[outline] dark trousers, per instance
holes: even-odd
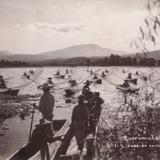
[[[86,131],[86,123],[84,122],[79,121],[81,122],[74,122],[73,125],[73,135],[75,136],[78,147],[78,148],[81,152],[83,150],[84,142],[85,135]]]

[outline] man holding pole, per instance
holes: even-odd
[[[53,122],[52,124],[53,115],[54,104],[55,102],[54,97],[50,92],[50,88],[52,87],[47,84],[49,83],[44,83],[42,87],[43,93],[43,94],[40,99],[39,106],[39,108],[38,108],[42,115],[42,119],[43,117],[42,121],[45,120],[50,121],[51,123],[51,129],[53,134]],[[46,142],[41,150],[41,159],[44,160],[45,160],[45,155],[47,158],[47,160],[49,160],[50,159],[48,146]]]

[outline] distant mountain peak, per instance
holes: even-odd
[[[96,44],[80,44],[82,45],[77,45],[71,46],[61,49],[45,52],[37,54],[31,54],[33,55],[27,54],[12,54],[11,52],[7,51],[0,51],[0,59],[4,59],[12,61],[14,60],[18,60],[26,62],[35,62],[42,61],[60,59],[58,58],[66,59],[80,57],[87,57],[85,58],[94,57],[107,57],[113,54],[123,55],[125,52],[113,50],[112,49],[104,48]]]
[[[14,55],[14,54],[7,50],[1,50],[0,53],[0,59],[3,59],[7,60],[9,56],[10,57]]]
[[[75,45],[67,47],[65,48],[76,47],[97,47],[102,48],[102,47],[96,44],[89,43],[91,44],[83,44]]]

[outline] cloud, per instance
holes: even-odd
[[[71,23],[69,24],[65,24],[57,26],[56,25],[53,29],[57,31],[66,33],[71,31],[75,31],[82,30],[84,27],[85,26],[81,24],[77,24]]]
[[[67,33],[73,31],[79,31],[83,29],[84,27],[84,25],[71,22],[70,23],[58,24],[45,23],[41,23],[37,22],[39,23],[34,23],[27,25],[27,29],[38,31],[44,31],[48,30],[53,31],[53,30],[59,32]],[[16,27],[20,25],[18,24],[17,24]]]
[[[53,28],[52,29],[57,31],[66,33],[71,31],[75,31],[82,30],[84,27],[85,26],[81,24],[69,23],[70,24],[66,24],[58,25]]]

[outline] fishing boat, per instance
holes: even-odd
[[[12,96],[17,96],[17,95],[19,91],[19,89],[14,89],[6,88],[2,89],[2,87],[0,90],[0,94]]]
[[[71,86],[72,87],[76,86],[77,84],[76,80],[70,79],[68,82]]]
[[[137,78],[133,78],[131,79],[126,79],[127,82],[132,83],[136,85],[137,85]]]
[[[44,148],[41,148],[41,145],[43,141],[43,133],[45,133],[49,125],[51,124],[47,123],[42,125],[37,125],[35,129],[33,130],[32,134],[31,139],[27,144],[17,151],[6,160],[41,160],[44,152]],[[62,135],[66,134],[66,130],[67,130],[70,123],[68,120],[64,119],[59,119],[61,120],[54,120],[53,123],[53,129],[55,133],[51,140],[46,144],[47,146],[47,153],[46,153],[50,160],[54,158],[58,148],[62,142],[61,141],[59,137],[64,136]],[[38,138],[41,137],[40,139]]]
[[[59,75],[55,74],[54,76],[55,78],[59,78],[64,79],[65,77],[65,75]]]
[[[81,158],[85,160],[86,158],[86,160],[91,159],[89,160],[93,159],[94,156],[95,158],[95,143],[94,145],[96,137],[93,133],[91,133],[87,134],[87,135],[84,141],[85,142],[83,150],[81,155],[78,155],[77,151],[77,147],[75,146],[77,146],[75,138],[73,138],[73,134],[72,129],[73,128],[69,127],[60,146],[58,148],[54,158],[51,160],[72,160],[75,158],[73,157],[81,156]],[[79,159],[80,159],[80,157],[76,158]]]
[[[117,85],[116,88],[117,89],[125,93],[137,93],[135,92],[139,91],[140,88],[134,87],[136,88],[130,87],[124,87],[121,85]]]
[[[90,82],[94,84],[102,84],[102,79],[98,78],[99,79],[92,79]]]

